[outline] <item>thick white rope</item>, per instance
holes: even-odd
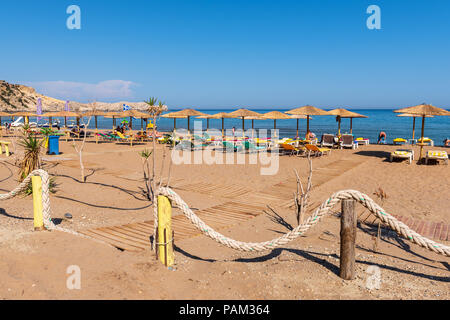
[[[450,247],[433,241],[422,236],[394,217],[386,212],[368,196],[358,191],[352,190],[346,190],[335,193],[319,207],[314,212],[305,222],[289,232],[278,238],[268,241],[256,243],[251,243],[234,240],[216,231],[207,225],[195,214],[178,194],[168,187],[164,187],[159,190],[160,194],[166,196],[177,206],[181,209],[183,213],[202,233],[216,241],[230,248],[242,251],[259,251],[270,250],[282,246],[295,239],[306,232],[311,227],[318,223],[323,216],[329,213],[332,208],[340,201],[352,199],[360,203],[369,210],[369,211],[392,229],[402,236],[417,244],[434,252],[446,256],[450,256]],[[157,225],[157,220],[154,220],[155,226]]]

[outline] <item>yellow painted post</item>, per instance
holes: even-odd
[[[164,196],[158,196],[158,237],[157,250],[159,259],[165,266],[169,267],[173,266],[174,262],[173,241],[171,225],[172,207],[170,202],[168,198]]]
[[[36,231],[40,231],[44,230],[43,216],[42,195],[42,180],[40,176],[33,176],[32,179],[33,202],[34,216],[34,230]]]

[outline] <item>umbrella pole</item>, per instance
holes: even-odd
[[[412,138],[414,141],[415,133],[415,117],[413,117],[413,127],[412,134]]]
[[[243,134],[243,138],[245,135],[245,119],[246,118],[242,117],[242,122]]]
[[[254,138],[254,121],[252,118],[252,141]]]
[[[209,129],[209,118],[207,118],[207,133]]]
[[[424,127],[425,119],[425,115],[423,115],[422,118],[422,124],[421,137],[420,150],[420,154],[419,161],[421,161],[423,156],[423,150],[424,138],[423,140],[424,136]]]
[[[52,129],[52,117],[49,117],[49,128]]]
[[[341,134],[341,118],[342,117],[338,116],[338,135],[340,138]]]
[[[309,135],[309,115],[307,115],[307,134],[306,132],[307,136],[306,139],[308,139]]]
[[[277,129],[276,126],[276,119],[274,119],[274,128],[275,132],[274,130],[274,136],[277,137],[276,130]]]
[[[93,117],[95,118],[95,130],[96,144],[98,144],[98,129],[97,116]]]
[[[222,140],[224,140],[224,118],[222,118]]]
[[[296,132],[297,130],[296,139],[300,138],[299,137],[299,119],[297,119],[297,128]]]
[[[352,134],[352,119],[354,118],[350,118],[350,134]]]

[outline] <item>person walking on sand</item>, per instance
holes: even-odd
[[[382,144],[386,144],[387,135],[386,134],[384,131],[381,131],[379,134],[379,135],[378,139],[377,144],[380,144],[380,141]]]

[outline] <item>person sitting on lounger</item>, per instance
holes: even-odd
[[[316,139],[316,136],[313,132],[309,131],[306,135],[306,140],[311,140],[309,141]]]
[[[387,135],[386,134],[384,131],[381,131],[378,138],[377,144],[380,144],[380,142],[384,144],[386,144]]]

